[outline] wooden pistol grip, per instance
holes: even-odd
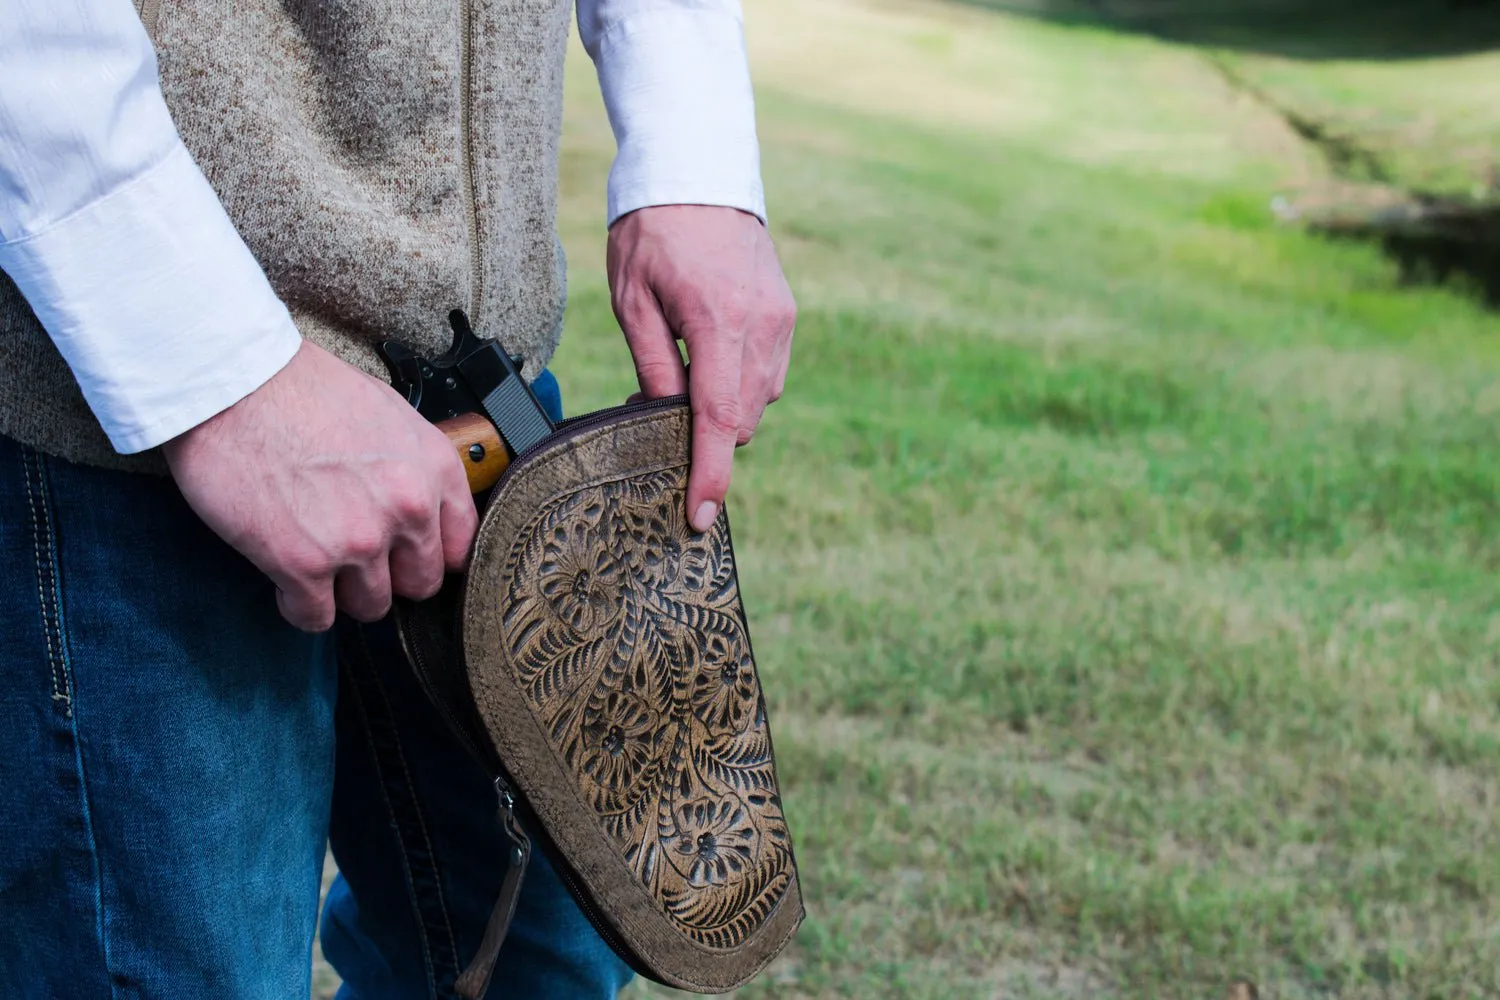
[[[478,493],[494,485],[509,465],[509,455],[494,425],[485,416],[470,413],[458,416],[436,424],[454,446],[464,465],[471,494]]]

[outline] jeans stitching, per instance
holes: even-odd
[[[380,757],[373,735],[363,693],[351,670],[344,664],[342,671],[348,683],[340,685],[353,697],[353,705],[363,723],[364,734],[374,766],[381,793],[391,820],[403,868],[403,878],[414,908],[416,908],[415,891],[409,859],[405,850],[402,829],[397,821],[394,807],[387,788]],[[434,989],[434,983],[430,946],[427,940],[425,923],[418,921],[418,931],[421,938],[421,948],[428,976],[430,992]]]
[[[51,699],[66,720],[72,718],[72,698],[62,640],[58,593],[55,531],[40,456],[30,448],[22,451],[23,475],[30,510],[37,591],[52,687]]]
[[[435,855],[419,805],[411,792],[412,782],[396,728],[389,720],[390,703],[373,663],[364,629],[356,629],[363,664],[361,679],[345,661],[342,668],[365,732],[365,736],[380,788],[395,835],[411,906],[415,915],[431,995],[436,997],[439,978],[452,980],[457,974],[457,948],[440,879],[437,875]],[[433,871],[433,886],[447,939],[449,956],[441,973],[437,967],[438,960],[430,933],[432,929],[412,865],[414,852],[408,846],[409,825],[403,822],[392,794],[393,789],[406,791],[402,801],[416,815],[418,831],[428,863]],[[396,761],[406,781],[404,790],[388,772],[388,765],[375,738],[375,728],[367,698],[371,694],[378,696],[386,711],[384,731],[390,736]]]
[[[73,710],[73,689],[64,622],[55,524],[53,520],[45,456],[24,446],[21,450],[24,481],[31,518],[39,600],[49,667],[52,679],[52,701],[68,724],[79,786],[80,808],[94,881],[95,932],[98,937],[110,998],[117,995],[110,954],[103,897],[104,876],[93,824],[88,780]]]
[[[390,730],[396,757],[417,825],[426,857],[432,870],[433,890],[447,941],[448,960],[442,978],[446,981],[455,980],[459,972],[456,940],[437,862],[437,854],[430,835],[402,745],[399,727],[392,724]],[[387,718],[391,717],[390,701],[378,670],[374,669],[373,658],[370,653],[368,635],[362,626],[358,631],[366,664],[370,666],[369,676],[377,693],[384,704]],[[426,924],[428,915],[414,891],[413,901],[419,923]],[[402,849],[405,853],[405,838],[401,838]],[[434,990],[438,975],[434,968]],[[427,930],[424,925],[423,936],[427,939]],[[409,866],[411,861],[405,858],[405,863]]]

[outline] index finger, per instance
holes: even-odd
[[[737,330],[715,329],[690,340],[689,389],[693,416],[691,465],[687,493],[687,512],[693,527],[700,532],[712,527],[727,494],[739,429],[742,405],[740,396],[743,359],[743,333]]]

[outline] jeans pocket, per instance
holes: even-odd
[[[15,446],[25,495],[26,526],[30,534],[35,589],[42,636],[51,684],[50,698],[54,708],[65,718],[71,718],[72,694],[67,662],[58,569],[57,537],[53,507],[49,499],[46,458],[28,446]]]

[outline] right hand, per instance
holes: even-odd
[[[362,622],[378,621],[389,611],[393,595],[422,600],[438,592],[446,570],[462,569],[476,529],[477,513],[459,456],[442,432],[422,418],[394,389],[306,341],[291,362],[264,385],[228,409],[163,445],[167,462],[187,502],[214,532],[268,575],[277,588],[280,612],[292,624],[311,633],[331,628],[337,609]]]

